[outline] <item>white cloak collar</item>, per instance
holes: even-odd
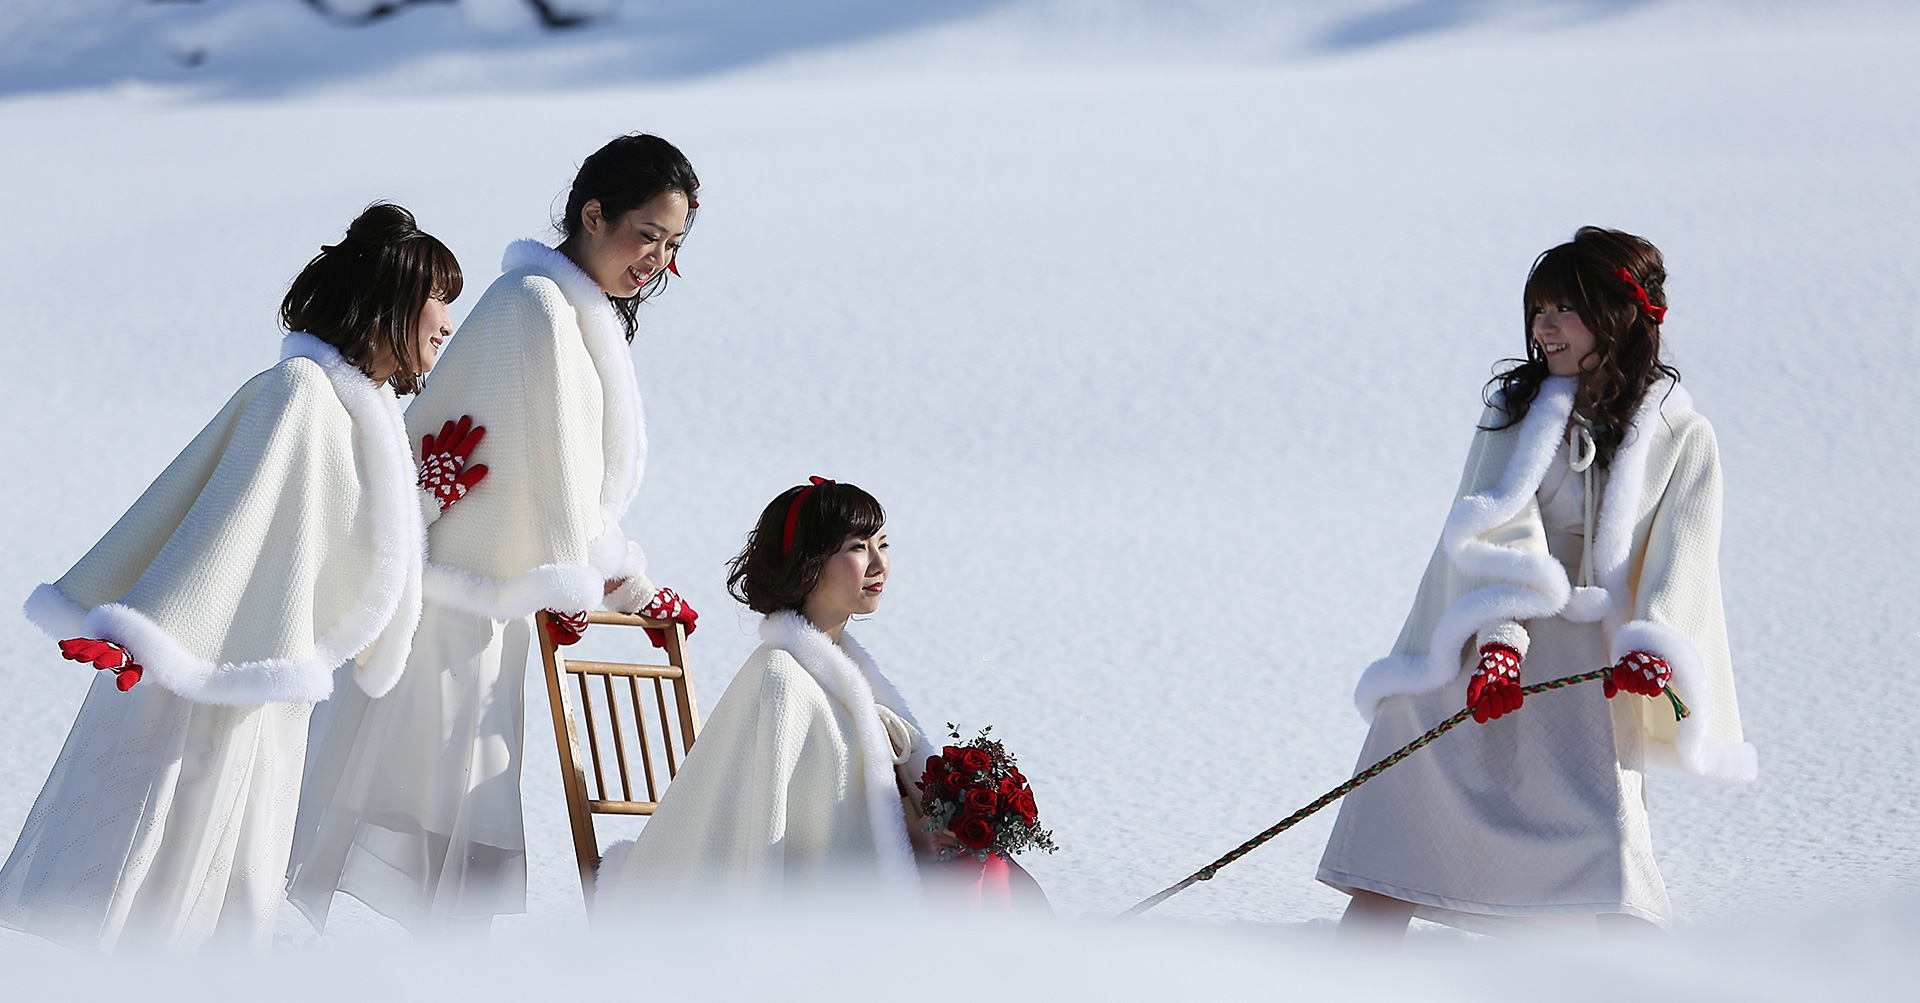
[[[891,742],[873,705],[881,703],[905,719],[918,732],[924,733],[891,683],[881,674],[872,657],[844,630],[838,646],[797,611],[783,610],[764,617],[759,631],[763,640],[789,653],[829,696],[845,707],[854,726],[862,762],[870,821],[883,875],[896,887],[917,888],[918,878],[911,845],[900,814]]]
[[[602,386],[605,471],[600,499],[607,530],[616,531],[641,484],[647,452],[643,405],[622,324],[603,290],[576,264],[559,251],[535,240],[523,239],[510,243],[503,255],[502,272],[529,266],[554,281],[576,312],[586,348],[595,365]]]

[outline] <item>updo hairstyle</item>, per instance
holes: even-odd
[[[699,181],[686,157],[668,141],[650,134],[633,134],[615,138],[586,159],[580,166],[569,193],[564,215],[557,225],[565,236],[560,248],[565,252],[583,233],[582,211],[589,200],[599,200],[602,217],[611,224],[663,193],[677,191],[688,200],[687,228],[690,232],[696,213]],[[665,288],[670,270],[661,268],[630,298],[607,296],[622,319],[630,343],[636,333],[638,305]]]
[[[429,297],[438,294],[451,303],[463,289],[463,275],[455,256],[441,241],[419,229],[411,212],[393,203],[375,202],[351,223],[344,238],[337,245],[325,246],[295,278],[280,307],[280,320],[287,330],[308,332],[338,349],[346,361],[365,371],[382,346],[388,350],[399,365],[387,382],[401,393],[416,393],[420,385],[413,351],[419,317]]]

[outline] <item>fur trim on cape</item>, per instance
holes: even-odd
[[[376,557],[375,568],[358,602],[346,616],[313,642],[312,653],[304,657],[220,664],[193,654],[166,629],[137,609],[112,601],[85,611],[50,583],[39,586],[25,604],[26,616],[56,641],[81,636],[114,641],[131,651],[147,671],[146,680],[193,701],[241,706],[272,701],[317,702],[331,695],[334,669],[363,651],[369,656],[355,671],[355,680],[373,697],[387,693],[403,670],[420,613],[424,528],[415,495],[415,470],[396,397],[343,359],[336,349],[310,334],[295,331],[282,341],[282,363],[301,358],[319,366],[354,423],[357,450],[367,477],[365,497]]]
[[[510,243],[502,256],[502,273],[528,267],[553,281],[577,315],[585,348],[593,361],[602,390],[603,477],[599,495],[603,534],[589,545],[588,565],[549,564],[530,569],[509,580],[497,580],[429,560],[426,569],[425,596],[441,605],[497,620],[515,619],[541,609],[637,611],[651,601],[653,588],[645,579],[645,558],[639,547],[625,536],[621,523],[641,484],[648,449],[643,406],[622,325],[606,295],[588,275],[562,253],[536,240],[522,239]],[[606,595],[604,582],[624,577],[633,585]]]
[[[1548,377],[1518,429],[1514,450],[1494,490],[1460,497],[1451,510],[1442,535],[1442,548],[1452,566],[1466,577],[1486,583],[1448,608],[1432,632],[1425,655],[1392,655],[1370,664],[1355,690],[1355,705],[1369,723],[1380,701],[1390,696],[1424,694],[1448,685],[1462,670],[1461,651],[1480,631],[1500,623],[1560,615],[1578,622],[1604,621],[1610,633],[1631,616],[1632,598],[1626,585],[1633,529],[1637,520],[1653,426],[1660,415],[1692,409],[1691,395],[1668,380],[1650,388],[1613,460],[1598,515],[1593,551],[1595,587],[1572,588],[1565,568],[1549,554],[1528,552],[1481,538],[1516,517],[1538,489],[1566,431],[1578,382],[1572,377]]]
[[[872,709],[876,702],[885,705],[925,735],[893,685],[882,675],[872,657],[844,630],[838,646],[800,613],[785,609],[764,618],[759,631],[763,640],[789,653],[829,696],[847,709],[858,736],[869,814],[883,878],[898,888],[917,888],[919,880],[912,847],[901,816],[890,741],[878,715]]]

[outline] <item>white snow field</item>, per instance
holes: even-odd
[[[1021,758],[1062,852],[1026,861],[1070,923],[967,931],[842,917],[831,923],[702,919],[652,935],[648,990],[798,997],[947,989],[939,963],[966,936],[1016,984],[1048,997],[1738,999],[1881,998],[1913,980],[1920,837],[1920,485],[1912,378],[1920,363],[1920,12],[1894,0],[1805,4],[1664,0],[1320,0],[1271,10],[1251,0],[902,4],[730,2],[678,18],[676,4],[599,2],[603,23],[550,34],[477,4],[419,6],[364,30],[328,26],[292,0],[156,5],[96,0],[0,13],[0,326],[9,359],[0,394],[0,594],[19,600],[74,562],[245,378],[277,360],[275,309],[290,277],[369,200],[398,199],[463,259],[471,307],[511,238],[545,235],[577,162],[613,134],[645,129],[681,145],[705,182],[679,281],[645,313],[635,352],[653,444],[644,489],[626,529],[704,616],[692,648],[706,708],[756,641],[753,618],[725,596],[722,568],[769,497],[812,473],[862,484],[888,505],[896,575],[883,611],[855,629],[928,724],[992,725]],[[1348,699],[1359,670],[1390,646],[1440,527],[1492,363],[1522,351],[1519,291],[1532,256],[1590,222],[1650,236],[1668,255],[1671,356],[1720,437],[1726,482],[1723,570],[1743,721],[1762,758],[1759,782],[1731,787],[1656,775],[1648,787],[1657,851],[1679,917],[1672,937],[1644,943],[1510,944],[1421,927],[1395,963],[1328,952],[1328,931],[1346,899],[1312,880],[1330,809],[1123,930],[1097,922],[1184,875],[1348,776],[1365,730]],[[412,953],[400,928],[348,901],[321,940],[288,908],[282,950],[250,961],[101,964],[76,975],[66,951],[0,933],[8,979],[38,995],[238,996],[283,979],[290,998],[585,990],[560,939],[586,930],[538,675],[528,688],[529,913],[499,921],[490,950]],[[19,615],[0,619],[0,840],[16,834],[90,680]],[[205,51],[196,68],[163,55],[188,35]]]

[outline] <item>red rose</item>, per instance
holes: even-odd
[[[978,772],[988,770],[993,764],[992,758],[988,752],[982,749],[974,748],[961,749],[961,755],[958,761],[961,767],[969,771]]]
[[[970,785],[972,779],[962,773],[956,771],[948,773],[939,778],[947,790],[951,791],[953,796],[957,798],[964,796]]]
[[[1009,778],[1022,787],[1026,786],[1028,782],[1017,767],[1009,766],[1008,773]]]
[[[1038,817],[1037,806],[1030,790],[1021,790],[1010,797],[1008,801],[1009,809],[1019,815],[1029,824],[1035,823]]]
[[[970,850],[980,850],[991,846],[997,834],[992,824],[986,818],[976,815],[965,815],[955,820],[952,829],[953,835]]]
[[[991,815],[998,809],[999,796],[997,792],[983,787],[967,791],[962,802],[962,810],[970,814]]]
[[[998,791],[1002,799],[1009,798],[1020,790],[1020,785],[1016,783],[1009,777],[1001,779],[998,786]]]
[[[962,760],[966,750],[961,747],[949,745],[943,748],[942,752],[942,756],[950,765],[958,765]]]

